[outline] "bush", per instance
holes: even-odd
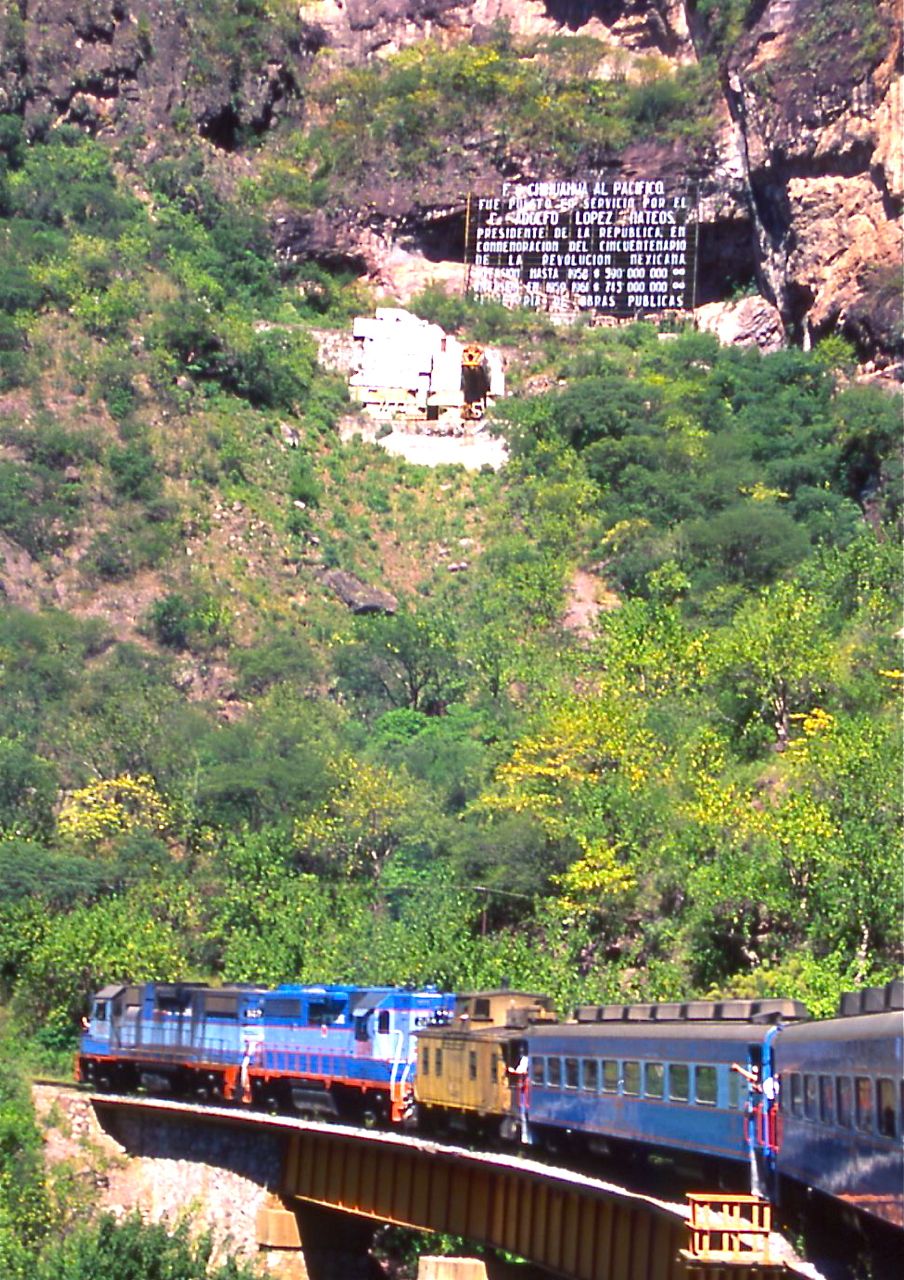
[[[93,231],[113,236],[140,208],[138,202],[118,190],[107,149],[101,144],[86,138],[80,131],[63,127],[55,130],[52,139],[43,145],[30,148],[20,169],[12,173],[9,180],[11,213],[55,226],[89,228]]]
[[[164,1276],[175,1280],[254,1280],[254,1271],[231,1260],[211,1268],[212,1241],[209,1236],[194,1238],[187,1219],[171,1231],[161,1224],[146,1224],[138,1212],[122,1220],[118,1220],[111,1214],[105,1214],[95,1222],[84,1223],[58,1244],[47,1250],[33,1273],[33,1280],[97,1280],[101,1277],[114,1277],[118,1280],[160,1280]]]
[[[128,577],[135,569],[129,549],[120,536],[114,533],[100,532],[93,540],[86,553],[83,564],[84,569],[102,579],[109,581],[115,581]]]
[[[79,498],[78,485],[66,483],[60,476],[44,468],[0,461],[0,528],[32,555],[38,557],[56,551],[70,543],[73,534]]]
[[[190,595],[171,593],[154,603],[148,612],[148,622],[151,633],[162,645],[175,649],[205,649],[228,638],[228,611],[212,594],[200,593]]]
[[[26,335],[22,329],[9,317],[0,313],[0,391],[6,391],[25,384],[27,373],[27,364],[25,352]],[[0,280],[0,289],[2,289],[2,280]]]
[[[112,448],[108,456],[108,465],[113,478],[114,488],[119,495],[130,499],[143,500],[152,499],[160,493],[161,481],[156,460],[146,445],[139,442],[134,442],[121,447]]]
[[[315,508],[319,506],[322,497],[323,487],[314,470],[313,464],[310,458],[303,453],[295,457],[289,476],[289,496],[291,500],[304,502],[306,506]]]

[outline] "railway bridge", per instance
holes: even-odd
[[[676,1205],[634,1193],[592,1178],[516,1156],[472,1152],[401,1134],[358,1129],[229,1109],[141,1098],[100,1095],[91,1098],[101,1124],[128,1149],[148,1153],[163,1130],[178,1128],[183,1152],[201,1145],[202,1127],[231,1130],[238,1143],[276,1144],[278,1175],[271,1202],[258,1216],[258,1239],[266,1247],[300,1247],[296,1213],[306,1204],[328,1208],[361,1218],[457,1236],[516,1255],[566,1280],[742,1280],[788,1272],[770,1258],[769,1222],[756,1217],[757,1204],[744,1197],[722,1197],[720,1216],[712,1217],[706,1204]]]

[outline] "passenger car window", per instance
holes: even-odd
[[[697,1066],[695,1070],[695,1098],[697,1103],[703,1105],[715,1105],[717,1097],[717,1081],[716,1068],[712,1066]]]
[[[577,1058],[565,1058],[565,1086],[576,1090],[579,1086],[579,1064]]]
[[[442,1049],[435,1049],[434,1062],[434,1074],[438,1077],[442,1077],[443,1059],[443,1053]]]
[[[640,1091],[640,1063],[636,1061],[626,1061],[623,1065],[623,1086],[625,1094],[634,1095],[639,1095]]]
[[[876,1113],[877,1131],[883,1136],[892,1138],[896,1136],[897,1128],[895,1106],[895,1093],[894,1082],[890,1079],[881,1078],[877,1080],[876,1101]]]
[[[837,1077],[836,1082],[836,1107],[837,1121],[840,1126],[848,1128],[852,1127],[852,1085],[849,1077]]]
[[[597,1092],[599,1085],[599,1063],[594,1059],[584,1059],[582,1063],[582,1086],[585,1091],[593,1092]]]
[[[804,1074],[804,1110],[806,1118],[813,1120],[817,1118],[818,1113],[817,1092],[817,1080],[815,1076],[811,1074]]]
[[[429,1075],[429,1062],[430,1064],[429,1048],[425,1046],[421,1052],[421,1071],[424,1076]]]
[[[664,1082],[664,1066],[660,1063],[646,1063],[644,1077],[644,1090],[646,1097],[663,1098]]]
[[[603,1092],[613,1093],[617,1092],[618,1086],[618,1065],[616,1061],[612,1060],[606,1060],[602,1062],[603,1074]]]
[[[789,1081],[790,1105],[790,1109],[793,1115],[800,1116],[803,1114],[803,1098],[802,1079],[799,1073],[792,1073]]]
[[[533,1083],[537,1085],[543,1085],[545,1082],[545,1059],[541,1057],[534,1057],[531,1062],[531,1078]]]
[[[872,1081],[866,1077],[856,1077],[854,1082],[855,1090],[855,1109],[856,1127],[862,1131],[870,1131],[872,1127]]]
[[[737,1109],[740,1105],[740,1077],[736,1071],[730,1071],[728,1077],[728,1106],[732,1109]]]
[[[834,1082],[833,1077],[826,1075],[819,1075],[819,1113],[820,1121],[824,1124],[834,1124]]]
[[[687,1101],[689,1097],[689,1067],[684,1064],[671,1064],[669,1068],[669,1098],[674,1101]]]
[[[477,1052],[472,1050],[469,1053],[469,1079],[472,1081],[476,1081],[477,1077]]]
[[[558,1058],[549,1058],[547,1061],[547,1082],[550,1087],[560,1087],[561,1083],[561,1060]]]

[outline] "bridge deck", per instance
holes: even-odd
[[[100,1095],[91,1099],[97,1110],[153,1115],[162,1122],[214,1124],[278,1136],[282,1144],[282,1185],[277,1189],[285,1202],[304,1201],[399,1225],[455,1235],[518,1255],[569,1280],[684,1280],[689,1275],[687,1207],[628,1191],[610,1183],[519,1156],[476,1152],[404,1134],[360,1129],[238,1110],[165,1101]],[[775,1272],[751,1262],[729,1270],[734,1280]]]

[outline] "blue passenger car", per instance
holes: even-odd
[[[746,1163],[755,1156],[754,1182],[765,1182],[775,1161],[774,1133],[763,1113],[771,1111],[771,1099],[765,1099],[759,1081],[773,1076],[772,1049],[783,1020],[805,1016],[804,1007],[789,1001],[691,1003],[682,1005],[612,1006],[580,1011],[578,1023],[529,1028],[527,1035],[529,1066],[528,1103],[529,1132],[534,1142],[554,1141],[562,1131],[579,1138],[590,1150],[607,1150],[620,1141]]]
[[[863,1214],[904,1228],[904,1151],[902,1147],[904,1103],[904,985],[899,981],[843,997],[840,1017],[787,1030],[776,1049],[782,1084],[779,1167],[782,1178],[831,1196]]]

